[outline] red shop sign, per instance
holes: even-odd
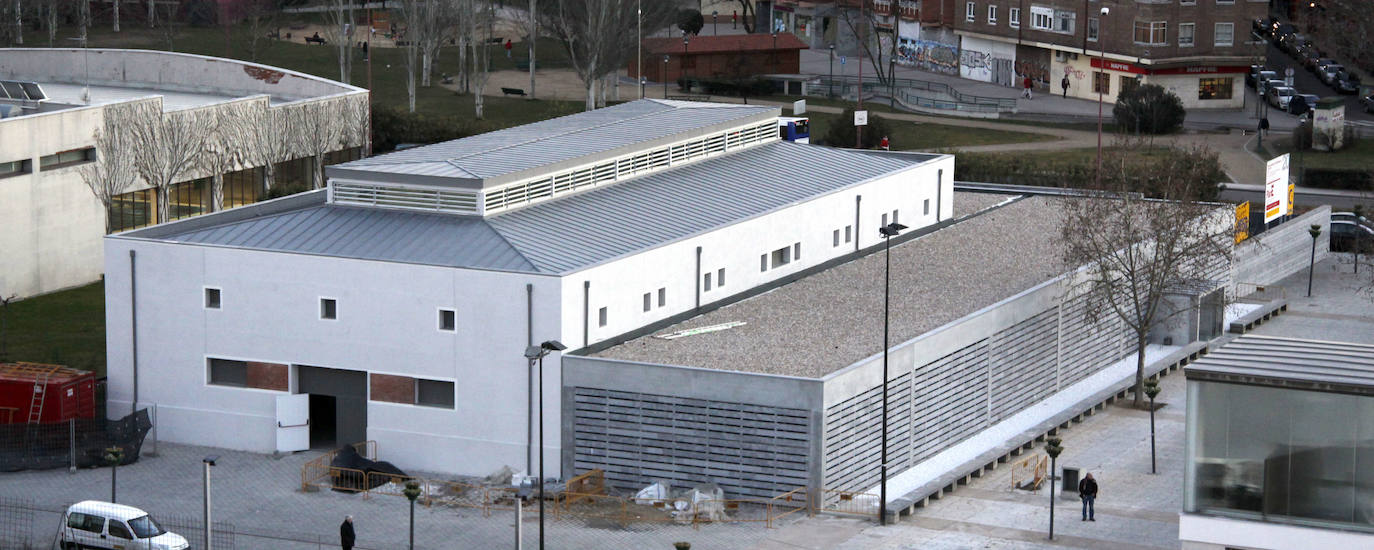
[[[1137,74],[1147,74],[1146,70],[1138,66],[1128,63],[1108,60],[1104,61],[1095,57],[1091,59],[1091,66],[1094,68],[1102,68],[1104,63],[1106,69],[1116,71],[1127,72]]]
[[[1182,67],[1162,69],[1151,71],[1151,74],[1160,75],[1225,74],[1235,74],[1248,72],[1248,67],[1232,66],[1223,67],[1213,66],[1190,66],[1188,67]]]

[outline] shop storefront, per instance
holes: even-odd
[[[1156,84],[1177,95],[1186,109],[1238,109],[1244,106],[1243,79],[1248,67],[1236,66],[1197,66],[1162,68],[1149,68],[1133,63],[1111,60],[1102,60],[1096,57],[1078,56],[1076,60],[1070,54],[1060,54],[1054,65],[1054,75],[1058,78],[1068,75],[1070,79],[1069,96],[1096,100],[1101,87],[1104,102],[1115,103],[1117,93],[1139,84]]]

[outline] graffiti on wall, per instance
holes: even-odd
[[[973,50],[963,49],[960,56],[961,76],[986,81],[991,81],[993,58],[992,53]]]
[[[1070,66],[1065,66],[1065,75],[1070,77],[1075,80],[1081,81],[1087,77],[1087,75],[1085,72]]]
[[[959,58],[958,49],[952,45],[933,41],[915,40],[903,37],[899,42],[898,57],[897,62],[902,65],[932,72],[955,75],[959,74]]]
[[[1020,77],[1030,77],[1038,86],[1049,82],[1050,72],[1050,68],[1047,64],[1043,64],[1033,60],[1021,59],[1017,59],[1015,71]]]

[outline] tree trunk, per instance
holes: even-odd
[[[224,174],[217,171],[212,179],[211,196],[211,212],[217,212],[223,210],[223,178]]]
[[[414,58],[413,54],[407,53],[412,60],[408,65],[406,85],[408,97],[408,108],[409,112],[414,113],[416,109],[416,88]]]
[[[324,154],[320,153],[313,156],[313,162],[312,189],[319,189],[324,187],[323,174],[323,168]]]
[[[430,87],[431,85],[432,50],[427,46],[421,56],[421,80],[420,85],[423,87]]]
[[[528,53],[529,71],[529,90],[528,99],[534,99],[535,95],[535,77],[537,30],[537,0],[530,0],[530,20]]]
[[[149,29],[155,27],[155,0],[148,0],[148,12],[147,21]]]
[[[263,191],[264,195],[271,191],[275,182],[275,172],[274,163],[269,161],[266,164],[264,168],[264,180],[263,182],[264,186]]]
[[[484,83],[479,83],[476,87],[476,92],[474,95],[475,118],[480,120],[484,118],[484,96],[483,92],[485,87]]]
[[[596,84],[597,80],[594,78],[588,78],[585,84],[586,94],[584,110],[590,111],[595,109],[596,96],[595,93]]]
[[[113,0],[113,32],[120,32],[120,6],[121,0]]]
[[[156,221],[159,224],[168,222],[170,217],[170,206],[169,195],[170,185],[161,185],[156,188],[157,203],[157,209],[158,217]]]
[[[1136,343],[1137,359],[1137,365],[1135,377],[1133,406],[1139,408],[1143,406],[1143,387],[1144,375],[1146,338],[1144,334],[1138,334]]]
[[[57,19],[57,4],[56,0],[50,0],[48,4],[47,15],[48,47],[54,47]]]
[[[23,37],[22,14],[21,0],[14,0],[15,22],[15,45],[23,45]]]

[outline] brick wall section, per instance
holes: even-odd
[[[246,385],[251,388],[281,391],[289,391],[289,369],[287,365],[261,362],[246,362]]]
[[[415,389],[416,379],[411,377],[380,374],[370,374],[371,400],[396,403],[415,404]]]

